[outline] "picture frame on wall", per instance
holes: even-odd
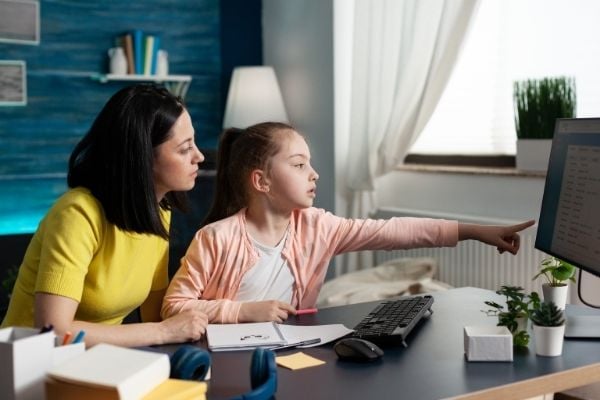
[[[39,1],[31,0],[0,0],[0,42],[31,45],[39,45],[40,41],[40,5]]]
[[[27,104],[26,65],[26,61],[14,60],[0,60],[0,106],[22,106]]]

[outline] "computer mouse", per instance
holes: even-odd
[[[378,346],[371,342],[360,338],[345,338],[338,341],[334,346],[334,350],[340,360],[344,360],[360,362],[367,362],[374,361],[382,357],[384,353]]]

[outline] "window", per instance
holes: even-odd
[[[600,26],[597,22],[600,11],[600,2],[593,0],[507,0],[497,1],[483,0],[480,5],[461,53],[445,91],[428,124],[410,152],[414,154],[509,155],[515,154],[516,140],[513,111],[512,88],[514,80],[566,75],[575,77],[577,94],[577,117],[594,117],[600,114]]]

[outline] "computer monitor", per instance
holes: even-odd
[[[568,262],[593,275],[600,278],[600,118],[577,118],[575,119],[557,119],[547,173],[535,245],[537,249]],[[567,337],[600,337],[600,317],[572,318],[567,314]],[[583,329],[573,329],[581,325]],[[581,290],[580,281],[577,290]]]

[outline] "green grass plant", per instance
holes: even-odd
[[[515,123],[518,139],[552,139],[554,132],[556,118],[574,118],[576,113],[576,87],[574,78],[562,76],[553,78],[545,78],[538,80],[532,79],[514,82],[513,93],[515,112]]]

